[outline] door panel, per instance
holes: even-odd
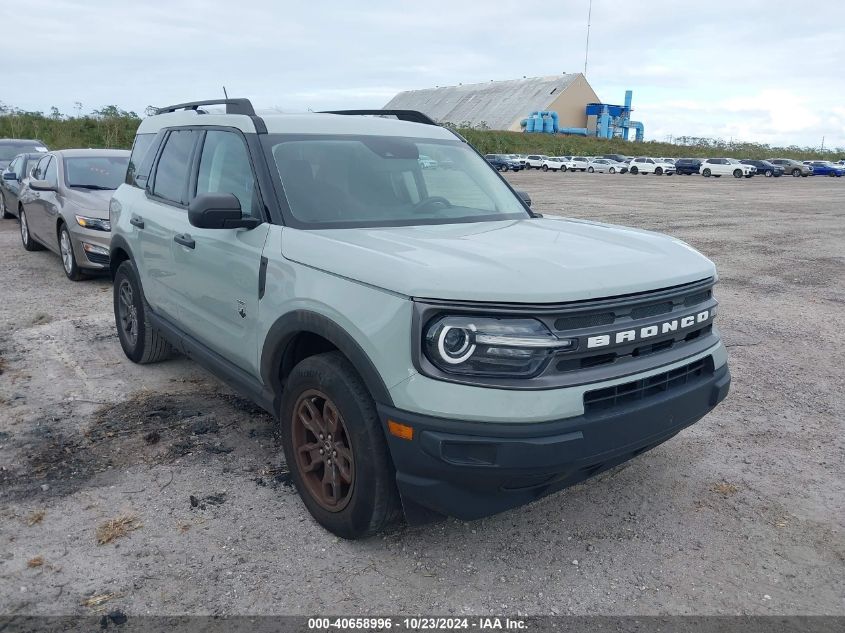
[[[190,227],[185,206],[188,200],[188,185],[195,148],[203,133],[198,130],[176,130],[171,132],[165,140],[143,199],[132,206],[130,220],[136,220],[143,265],[144,292],[147,300],[154,310],[174,320],[178,320],[179,315],[178,302],[180,295],[178,274],[173,261],[173,240],[176,235],[188,231]]]
[[[258,301],[260,261],[270,225],[265,223],[254,229],[205,229],[189,226],[189,233],[195,244],[193,249],[172,242],[174,268],[178,276],[179,320],[182,329],[205,345],[247,371],[256,375],[258,362],[256,327],[258,320]]]
[[[193,247],[172,243],[174,266],[178,276],[180,321],[184,330],[205,345],[253,375],[258,375],[258,356],[256,338],[260,261],[270,225],[265,223],[253,229],[203,229],[191,226],[186,229]],[[262,219],[262,205],[251,160],[244,140],[237,132],[215,129],[206,132],[197,164],[196,193],[232,193],[239,199],[243,215]]]

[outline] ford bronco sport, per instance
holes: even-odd
[[[464,139],[415,111],[356,111],[258,116],[246,99],[169,106],[140,123],[126,179],[111,201],[111,268],[114,279],[114,308],[120,343],[131,361],[145,363],[166,359],[174,349],[194,359],[278,418],[286,462],[305,505],[319,523],[346,539],[369,535],[403,516],[413,524],[447,515],[469,520],[506,510],[588,478],[659,445],[706,414],[727,395],[730,379],[725,351],[714,323],[716,267],[680,240],[649,232],[586,221],[542,218]],[[421,153],[438,161],[439,169],[421,169]],[[213,104],[225,104],[226,114],[206,111]]]

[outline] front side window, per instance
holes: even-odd
[[[69,157],[64,159],[65,179],[66,186],[95,190],[114,190],[125,180],[127,168],[129,163],[129,158],[125,156],[90,156],[86,157]]]
[[[12,161],[8,167],[8,171],[14,173],[20,179],[20,170],[23,159],[19,157]]]
[[[530,217],[522,203],[485,161],[461,141],[377,136],[267,135],[262,139],[277,170],[288,204],[291,224],[303,228],[335,228],[359,226],[402,226],[521,219]],[[430,156],[445,168],[423,169],[418,160],[421,154]]]
[[[37,180],[43,179],[47,164],[51,156],[46,156],[41,158],[32,173],[32,177]]]
[[[57,159],[54,157],[50,157],[43,178],[48,184],[55,187],[58,186],[58,178]]]
[[[200,132],[196,130],[174,130],[169,134],[157,164],[153,189],[153,195],[178,204],[188,204],[188,176],[194,145],[199,136]]]
[[[197,183],[197,193],[232,193],[239,199],[244,214],[260,217],[258,192],[252,166],[244,142],[236,133],[216,130],[210,130],[206,134],[201,155]]]

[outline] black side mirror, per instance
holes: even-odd
[[[199,228],[218,229],[225,229],[244,228],[251,229],[261,224],[260,220],[256,218],[243,216],[239,199],[232,193],[204,193],[196,196],[191,202],[188,209],[189,224]]]
[[[530,209],[532,202],[531,197],[526,191],[520,190],[515,190],[515,192]]]
[[[3,179],[6,180],[12,180],[16,181],[17,180],[17,176],[15,172],[9,171],[5,171],[3,174]]]

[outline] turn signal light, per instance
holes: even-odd
[[[414,430],[411,426],[399,423],[389,419],[387,423],[390,434],[401,439],[412,441],[414,434]]]

